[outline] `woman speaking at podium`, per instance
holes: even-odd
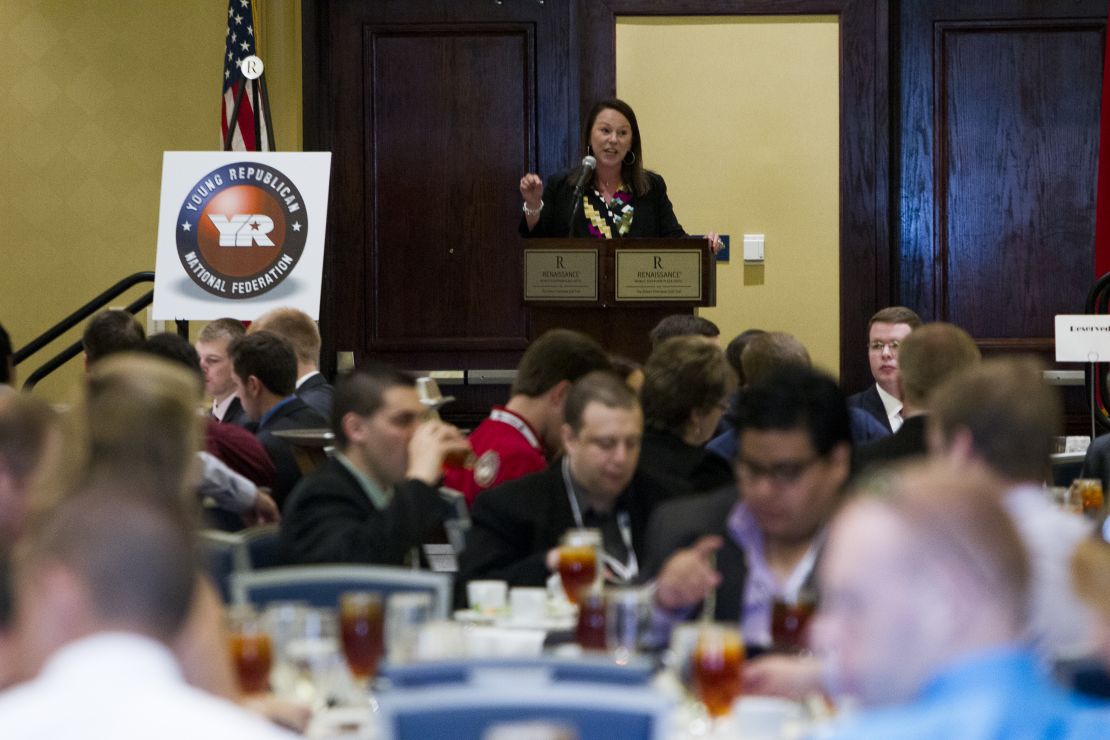
[[[678,237],[687,235],[676,218],[662,177],[644,168],[639,129],[635,114],[628,104],[618,98],[597,102],[590,111],[583,136],[586,156],[578,167],[551,175],[545,184],[537,174],[529,173],[521,177],[520,188],[524,203],[520,232],[525,237]],[[715,253],[723,246],[714,231],[706,235]]]

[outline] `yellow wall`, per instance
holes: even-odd
[[[126,274],[154,268],[162,153],[166,150],[219,150],[220,89],[227,0],[178,0],[174,2],[35,0],[0,3],[0,173],[0,317],[18,347]],[[257,4],[261,32],[271,28],[284,51],[267,61],[278,143],[284,151],[300,147],[300,0],[265,0]],[[80,371],[77,362],[39,386],[42,395],[57,402],[71,399]],[[112,305],[124,305],[144,291],[135,289]],[[59,348],[80,337],[77,330],[55,345]],[[19,367],[21,378],[38,365]],[[262,36],[263,53],[274,44]]]
[[[689,234],[714,230],[732,235],[731,262],[717,267],[717,306],[700,312],[720,326],[725,341],[746,328],[787,331],[797,336],[809,349],[815,363],[836,374],[839,366],[839,171],[838,24],[835,17],[687,18],[620,17],[616,26],[617,94],[632,105],[639,120],[647,166],[663,175],[680,221]],[[765,233],[766,259],[763,267],[742,264],[742,234]]]

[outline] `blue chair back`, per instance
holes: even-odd
[[[212,530],[202,530],[198,535],[198,547],[201,564],[215,585],[223,602],[230,603],[230,579],[237,566],[236,558],[240,542],[236,536],[228,533]]]
[[[386,598],[396,592],[424,592],[433,595],[433,617],[443,619],[447,617],[450,605],[451,575],[389,566],[338,565],[311,565],[272,568],[234,573],[231,578],[232,599],[237,603],[249,603],[261,608],[270,602],[296,600],[318,607],[335,607],[342,592],[355,590],[378,591]]]
[[[382,664],[379,669],[379,677],[388,681],[388,685],[396,689],[483,682],[483,677],[497,674],[509,677],[515,672],[530,676],[541,675],[549,682],[589,683],[622,686],[647,686],[653,674],[651,661],[644,657],[634,658],[621,665],[606,657],[585,656],[573,659],[550,656],[533,658],[502,658],[435,661],[409,664]]]
[[[573,728],[579,740],[660,740],[667,736],[670,703],[666,697],[652,689],[562,683],[550,684],[506,684],[485,686],[465,685],[386,691],[377,695],[383,740],[427,740],[467,738],[480,738],[492,727],[503,723],[540,722]]]
[[[243,538],[245,564],[245,569],[255,570],[290,565],[280,546],[280,529],[278,525],[261,525],[244,530],[238,534]]]

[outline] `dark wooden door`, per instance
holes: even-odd
[[[322,322],[328,351],[354,351],[359,358],[376,357],[412,369],[512,368],[526,343],[527,329],[521,294],[518,179],[526,171],[552,171],[568,163],[570,135],[577,127],[577,104],[571,97],[569,2],[505,2],[482,0],[318,0],[304,4],[306,148],[333,151],[333,177]]]
[[[967,0],[906,0],[901,6],[901,117],[898,228],[900,301],[918,310],[927,319],[951,321],[968,330],[985,351],[1052,351],[1054,314],[1082,312],[1086,292],[1093,280],[1095,189],[1106,1],[1034,2]]]

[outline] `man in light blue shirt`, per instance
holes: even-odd
[[[881,496],[865,493],[846,507],[832,525],[820,571],[824,599],[813,632],[818,651],[825,655],[830,684],[836,694],[854,697],[865,710],[834,731],[836,738],[960,738],[1095,738],[1110,733],[1110,713],[1105,724],[1090,721],[1092,709],[1051,681],[1036,654],[1023,643],[1029,611],[1030,566],[1020,537],[1002,505],[1002,487],[984,474],[935,462],[898,470],[879,485]]]

